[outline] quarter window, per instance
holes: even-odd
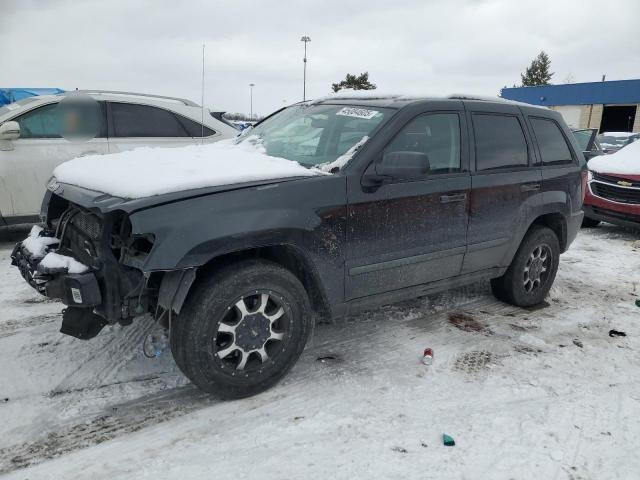
[[[531,118],[530,120],[540,151],[544,165],[550,165],[569,164],[573,162],[571,151],[566,141],[564,136],[555,122],[551,120],[538,118]]]
[[[184,127],[187,131],[190,136],[200,138],[203,134],[205,138],[206,137],[210,136],[216,133],[216,132],[205,125],[203,129],[203,125],[190,119],[182,116],[178,116],[178,120]]]
[[[480,171],[507,168],[524,167],[528,165],[528,152],[526,140],[520,123],[517,117],[508,115],[482,114],[473,114],[473,122],[475,142],[476,169]]]
[[[418,116],[405,126],[385,149],[385,153],[404,151],[408,151],[424,153],[428,156],[430,167],[429,173],[452,173],[461,171],[460,151],[460,127],[459,116],[454,113],[437,113]]]
[[[191,136],[172,112],[151,106],[113,102],[111,105],[114,133],[114,137],[187,137]]]

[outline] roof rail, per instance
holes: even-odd
[[[175,97],[141,93],[120,91],[105,90],[91,89],[86,90],[78,90],[68,91],[59,95],[66,96],[71,95],[76,93],[91,94],[105,94],[124,95],[142,97],[155,98],[159,99],[172,100],[180,102],[187,106],[199,107],[199,105],[191,100]]]
[[[488,101],[507,101],[501,97],[495,96],[496,97],[468,94],[452,94],[445,97],[449,99],[465,100]]]

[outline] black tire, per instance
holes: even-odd
[[[511,264],[503,276],[491,280],[492,291],[499,300],[521,307],[528,307],[536,305],[543,301],[553,283],[558,269],[560,250],[558,238],[552,230],[546,227],[533,225],[525,236],[513,259]]]
[[[592,219],[588,217],[584,216],[581,226],[583,228],[593,228],[598,226],[601,222],[598,220]]]
[[[224,267],[195,285],[180,313],[172,325],[171,349],[178,367],[199,388],[222,398],[240,398],[254,395],[271,387],[287,373],[301,355],[313,326],[313,316],[307,293],[299,280],[288,270],[273,262],[258,260],[247,260]]]

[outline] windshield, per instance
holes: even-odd
[[[238,142],[243,142],[249,139],[258,140],[268,155],[295,161],[306,167],[320,166],[327,170],[338,169],[346,162],[359,146],[363,144],[374,129],[390,117],[393,110],[384,108],[336,105],[313,105],[303,104],[290,107],[276,114],[249,131],[248,135],[239,138]]]

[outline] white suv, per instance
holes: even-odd
[[[114,153],[143,146],[156,146],[177,147],[203,142],[209,143],[238,135],[238,130],[218,116],[188,100],[135,93],[100,91],[77,91],[56,95],[30,97],[0,108],[0,226],[37,221],[46,184],[56,166],[73,158],[86,155]],[[67,99],[84,97],[94,104],[94,133],[86,138],[78,138],[65,135],[67,119],[58,107],[64,104]]]

